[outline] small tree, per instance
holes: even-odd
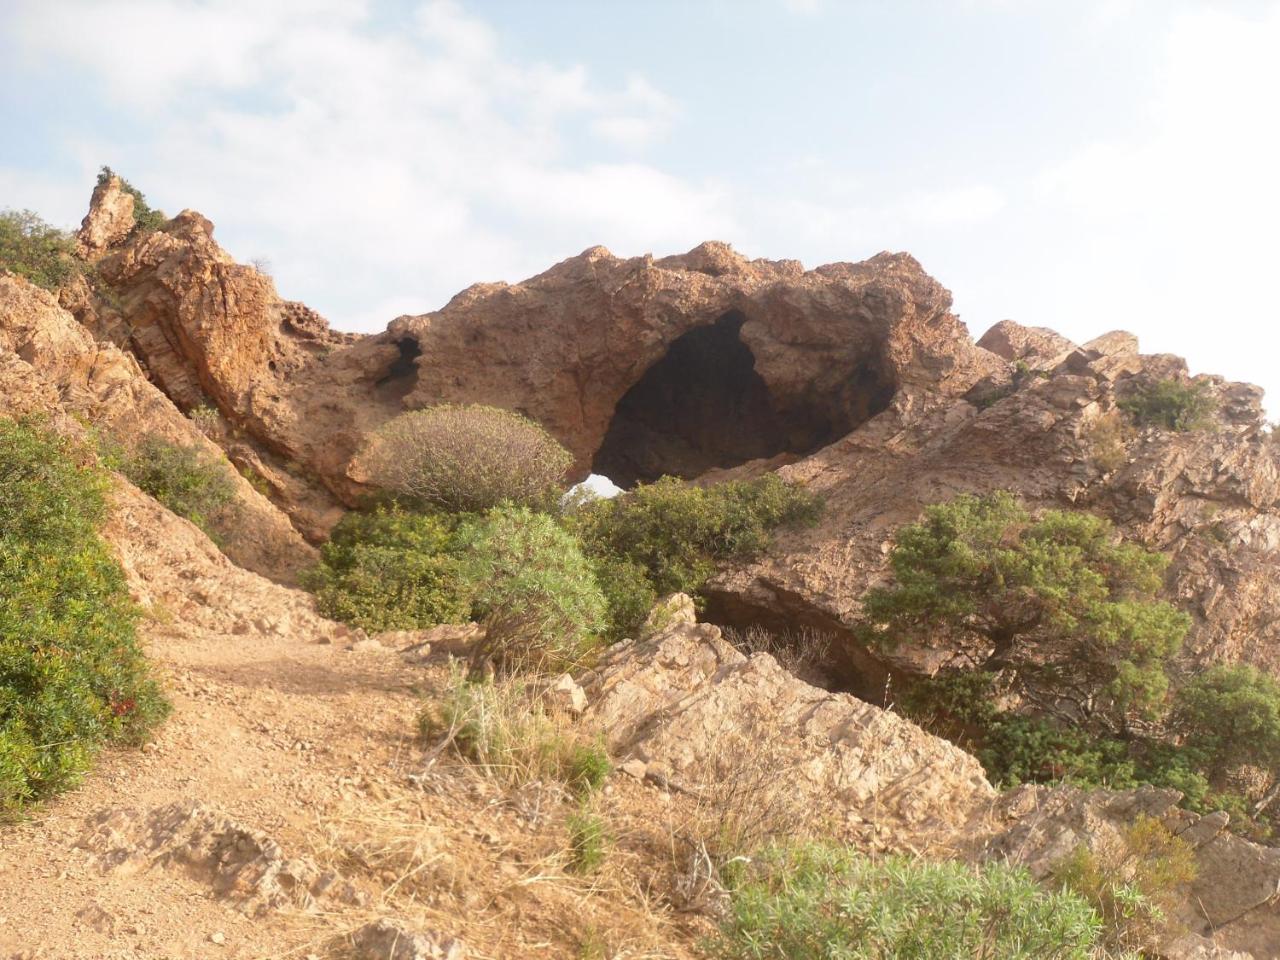
[[[55,291],[80,273],[82,265],[75,255],[75,243],[70,235],[51,226],[31,211],[6,210],[0,213],[0,273],[7,272],[23,277],[48,290]]]
[[[447,404],[400,415],[379,429],[362,457],[373,484],[412,503],[465,512],[481,512],[506,501],[541,509],[553,506],[573,456],[540,426],[517,413],[488,406]]]
[[[1247,765],[1273,771],[1280,769],[1280,683],[1248,664],[1218,665],[1193,679],[1177,693],[1173,714],[1175,722],[1185,733],[1187,745],[1200,756],[1211,779],[1219,787],[1233,771]]]
[[[584,557],[576,540],[550,517],[523,507],[503,506],[459,529],[459,577],[473,587],[473,610],[486,627],[484,640],[476,643],[472,653],[473,671],[489,660],[502,669],[562,670],[580,661],[605,625],[606,605],[588,560]]]
[[[1190,622],[1187,616],[1156,597],[1168,559],[1119,539],[1108,521],[1086,513],[1048,510],[1035,517],[1009,493],[962,497],[926,509],[924,519],[900,530],[889,562],[897,582],[864,595],[865,636],[886,648],[909,641],[951,648],[958,663],[991,672],[1007,672],[1016,681],[1017,692],[1045,711],[1075,722],[1094,720],[1124,730],[1131,719],[1156,716],[1169,686],[1164,665],[1179,648]]]

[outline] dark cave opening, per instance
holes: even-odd
[[[408,395],[416,385],[418,372],[416,362],[422,353],[418,341],[410,337],[405,337],[395,342],[400,353],[374,385],[380,393],[393,399],[399,399]]]
[[[769,389],[755,368],[755,357],[739,335],[746,317],[733,310],[711,324],[688,331],[672,342],[663,357],[651,366],[620,400],[591,470],[626,488],[667,475],[690,479],[717,468],[727,468],[786,452],[807,453],[830,442],[848,430],[849,424],[836,424],[819,408],[780,412]]]

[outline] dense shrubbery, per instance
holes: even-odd
[[[89,454],[31,424],[0,419],[0,814],[71,784],[87,767],[97,748],[109,741],[133,741],[142,737],[167,709],[155,683],[151,681],[135,635],[136,611],[130,602],[123,573],[96,531],[104,515],[108,478],[97,468],[84,465]]]
[[[147,436],[131,452],[121,455],[120,469],[138,488],[152,496],[173,512],[193,522],[208,534],[214,535],[213,520],[235,498],[235,486],[228,467],[197,449],[170,442],[155,436]]]
[[[499,507],[464,525],[459,532],[458,577],[470,587],[474,613],[485,626],[484,642],[476,644],[472,654],[473,667],[489,661],[501,669],[563,670],[577,663],[589,650],[605,624],[605,602],[591,567],[574,537],[549,516],[521,507]]]
[[[147,232],[157,230],[165,224],[168,219],[162,211],[152,208],[146,200],[142,192],[135,187],[127,180],[117,174],[108,166],[103,166],[99,173],[97,183],[101,185],[107,182],[114,176],[119,177],[122,190],[134,198],[133,217],[136,231]]]
[[[1178,692],[1174,709],[1174,722],[1184,733],[1188,748],[1201,758],[1212,781],[1219,786],[1244,765],[1271,771],[1280,770],[1280,682],[1248,665],[1218,665],[1192,679]]]
[[[1201,381],[1184,382],[1171,378],[1141,385],[1119,401],[1118,406],[1141,424],[1150,425],[1181,432],[1197,429],[1206,423],[1216,408],[1214,400],[1208,393],[1208,385]]]
[[[909,639],[955,651],[955,659],[971,668],[1008,677],[1015,695],[1040,711],[1100,731],[1121,732],[1160,713],[1168,688],[1166,663],[1179,648],[1190,618],[1158,598],[1167,558],[1119,539],[1108,521],[1087,513],[1047,510],[1035,517],[1008,493],[997,493],[981,497],[965,496],[926,509],[924,519],[899,531],[890,560],[896,583],[869,591],[864,598],[867,640],[890,648]]]
[[[70,234],[52,227],[31,211],[4,210],[0,214],[0,272],[7,272],[24,277],[39,286],[54,291],[81,273],[82,265],[75,255],[75,243]]]
[[[851,850],[828,844],[772,849],[754,863],[732,893],[730,915],[707,949],[715,960],[885,960],[951,960],[963,957],[989,957],[1004,960],[1090,960],[1101,956],[1102,923],[1090,905],[1074,893],[1043,890],[1023,871],[992,863],[977,870],[959,863],[932,863],[902,858],[873,861]]]
[[[771,531],[787,523],[814,523],[821,509],[818,499],[772,474],[755,480],[728,482],[708,487],[690,486],[674,478],[665,478],[615,498],[587,503],[574,513],[571,522],[589,556],[595,560],[610,603],[611,636],[615,639],[635,629],[644,616],[639,607],[647,604],[652,595],[637,593],[642,575],[656,596],[679,592],[695,594],[724,561],[746,559],[768,547]]]
[[[330,540],[321,549],[321,562],[310,577],[309,585],[315,592],[321,614],[368,630],[409,629],[464,620],[470,615],[470,593],[458,581],[453,555],[456,543],[456,524],[448,517],[408,512],[383,505],[371,512],[353,512],[346,515],[333,530]]]
[[[539,425],[516,413],[488,406],[447,404],[400,415],[378,430],[362,458],[373,485],[398,497],[404,502],[448,511],[481,512],[507,501],[537,509],[552,509],[573,457]]]

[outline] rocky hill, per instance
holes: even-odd
[[[887,653],[859,639],[859,598],[885,578],[893,534],[928,505],[959,494],[1010,490],[1033,506],[1073,506],[1109,517],[1123,534],[1172,557],[1164,592],[1194,619],[1177,669],[1188,674],[1212,662],[1247,663],[1280,678],[1280,456],[1253,386],[1199,377],[1207,422],[1184,432],[1122,418],[1128,397],[1188,371],[1179,357],[1142,355],[1132,335],[1110,332],[1084,345],[1005,321],[974,342],[939,284],[905,253],[805,270],[795,261],[751,261],[715,242],[676,257],[619,259],[598,246],[520,284],[477,284],[434,313],[397,318],[378,336],[343,334],[217,246],[210,221],[188,210],[153,232],[133,230],[133,196],[113,177],[96,189],[78,241],[93,275],[53,294],[0,273],[0,415],[43,414],[59,432],[128,444],[144,433],[191,447],[227,468],[234,496],[217,543],[118,476],[106,536],[119,556],[177,709],[144,753],[111,753],[79,789],[0,829],[0,956],[692,957],[723,911],[724,890],[684,843],[691,823],[739,803],[788,819],[820,813],[823,831],[869,852],[1022,862],[1039,878],[1079,845],[1102,851],[1144,817],[1161,822],[1195,852],[1195,878],[1178,889],[1160,957],[1280,957],[1280,852],[1230,834],[1225,814],[1193,815],[1170,790],[993,789],[977,759],[892,710],[896,678],[929,675],[949,651],[922,645]],[[571,480],[602,473],[626,488],[668,474],[701,484],[774,472],[824,497],[821,524],[782,532],[764,556],[723,569],[708,585],[703,620],[678,596],[637,638],[612,647],[589,673],[564,682],[573,728],[604,740],[617,768],[602,793],[618,853],[594,880],[576,876],[564,852],[575,800],[541,781],[514,787],[447,763],[413,738],[415,711],[450,686],[450,654],[465,652],[474,627],[369,636],[318,616],[310,595],[295,589],[333,525],[371,490],[360,453],[375,430],[398,414],[442,401],[483,403],[519,411],[542,425],[574,455]],[[767,653],[742,654],[721,630],[808,628],[831,638],[808,684]]]

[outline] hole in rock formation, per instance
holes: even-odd
[[[396,341],[399,354],[384,374],[374,385],[386,399],[399,400],[411,393],[416,385],[418,372],[416,361],[422,353],[419,343],[411,337],[406,337]]]
[[[860,643],[847,626],[794,598],[783,596],[757,603],[736,594],[711,590],[705,595],[706,606],[699,619],[719,626],[728,640],[745,653],[768,652],[785,668],[807,682],[833,692],[845,692],[876,705],[885,706],[891,675],[889,667]]]
[[[711,324],[690,330],[672,342],[663,356],[648,369],[619,402],[591,469],[624,488],[670,475],[692,480],[712,469],[731,467],[784,453],[805,454],[827,445],[886,407],[894,392],[872,368],[857,371],[835,396],[793,399],[780,404],[755,368],[755,357],[739,335],[746,317],[733,310]]]

